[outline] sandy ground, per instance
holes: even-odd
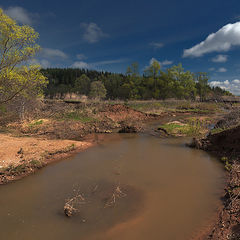
[[[74,150],[80,151],[85,149],[93,145],[92,143],[84,141],[60,140],[50,140],[42,138],[30,137],[13,137],[9,135],[4,134],[0,134],[0,168],[6,167],[11,164],[18,165],[23,159],[27,161],[30,160],[45,160],[46,156],[48,161],[55,160],[55,157],[49,158],[49,155],[55,155],[62,154],[65,152],[69,152]]]

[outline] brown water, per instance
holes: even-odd
[[[52,164],[33,175],[15,183],[0,187],[0,240],[90,240],[94,239],[105,240],[187,240],[200,230],[214,214],[219,203],[219,197],[224,179],[224,175],[221,165],[206,153],[198,150],[188,148],[184,146],[185,139],[161,139],[144,135],[113,135],[97,146],[77,155],[72,159]],[[74,196],[74,190],[82,194],[85,199],[85,203],[81,205],[80,212],[71,218],[67,218],[63,213],[64,202],[69,197]],[[116,199],[112,206],[106,208],[106,202],[112,194],[117,185],[125,196]]]

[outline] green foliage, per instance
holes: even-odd
[[[90,91],[89,96],[92,98],[104,99],[106,97],[106,93],[107,93],[106,89],[104,85],[101,81],[95,81],[91,83]]]
[[[90,79],[85,75],[87,74],[82,74],[80,77],[76,78],[74,85],[74,91],[79,94],[89,95],[87,94],[89,94],[90,86]]]
[[[38,37],[38,33],[35,32],[34,29],[26,25],[22,26],[17,25],[16,22],[6,15],[0,7],[0,102],[8,102],[19,96],[27,98],[31,98],[38,95],[42,94],[42,89],[47,83],[46,79],[39,71],[40,67],[36,65],[25,66],[22,64],[28,60],[38,52],[40,48],[35,42]]]
[[[58,96],[65,88],[65,93],[71,91],[86,95],[91,97],[93,92],[90,91],[90,87],[93,82],[100,81],[104,86],[106,90],[106,99],[149,100],[153,99],[162,100],[169,98],[192,100],[194,100],[198,94],[203,101],[209,96],[214,96],[216,92],[220,96],[228,94],[226,91],[219,88],[211,88],[208,84],[208,75],[205,73],[199,73],[195,74],[189,71],[184,70],[181,64],[171,67],[164,71],[162,71],[158,61],[154,60],[145,71],[143,75],[139,75],[138,63],[133,63],[127,68],[126,75],[106,72],[98,72],[93,70],[79,69],[46,69],[41,71],[49,78],[49,84],[45,92],[46,95],[51,97]]]
[[[200,72],[195,74],[195,77],[197,84],[196,83],[197,92],[200,98],[200,101],[202,101],[206,100],[207,95],[210,90],[208,83],[209,77],[207,73],[203,72]]]

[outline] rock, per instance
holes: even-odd
[[[23,154],[23,149],[21,147],[17,153],[18,154]]]
[[[131,126],[124,126],[123,128],[119,130],[119,133],[135,133],[139,132],[139,129],[135,128],[137,127]]]

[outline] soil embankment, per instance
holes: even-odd
[[[196,147],[212,153],[219,157],[225,166],[225,167],[228,172],[228,179],[226,184],[225,193],[222,199],[223,203],[223,207],[218,216],[217,222],[211,231],[206,237],[205,239],[210,239],[214,240],[225,239],[237,240],[240,239],[240,130],[239,121],[240,111],[235,111],[227,115],[216,124],[215,129],[213,129],[213,133],[211,133],[205,138],[199,140],[195,139],[193,143],[194,147]]]
[[[0,142],[1,146],[0,151],[0,184],[6,183],[10,181],[15,180],[28,175],[33,172],[37,169],[42,167],[49,163],[61,158],[64,158],[75,152],[83,150],[93,145],[91,142],[82,141],[62,140],[50,140],[42,138],[30,137],[15,137],[4,134],[0,134]]]
[[[72,107],[65,103],[60,103],[56,104],[45,104],[42,110],[51,115],[55,114],[55,117],[49,118],[43,118],[30,122],[15,122],[8,125],[8,134],[0,133],[0,184],[2,184],[21,178],[30,174],[42,167],[58,159],[67,157],[75,152],[81,151],[91,146],[97,141],[92,134],[97,133],[126,132],[138,132],[143,129],[143,125],[146,120],[157,118],[159,116],[144,113],[134,110],[126,106],[118,104],[114,105],[108,105],[103,108],[96,106],[91,107],[95,118],[87,116],[91,121],[80,121],[77,117],[82,116],[75,113],[80,107],[74,103]],[[67,114],[64,112],[67,108],[68,110]],[[59,120],[59,113],[62,115]],[[74,113],[70,116],[69,113]]]

